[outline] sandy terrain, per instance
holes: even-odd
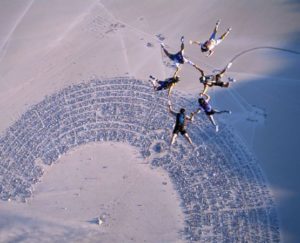
[[[18,240],[27,242],[56,241],[76,241],[93,242],[101,240],[101,242],[131,242],[160,242],[179,242],[180,230],[183,223],[183,216],[179,206],[177,198],[169,178],[163,170],[149,170],[149,165],[139,158],[137,152],[131,146],[124,144],[91,144],[75,150],[58,160],[56,165],[51,168],[40,183],[36,186],[34,195],[26,204],[20,205],[14,202],[1,206],[1,228],[5,228],[5,234],[1,234],[0,242],[13,242]]]
[[[168,48],[175,53],[179,48],[181,35],[186,37],[186,55],[206,71],[223,68],[235,54],[254,47],[273,46],[299,51],[299,3],[295,1],[209,1],[166,1],[66,0],[42,1],[26,0],[0,0],[0,130],[2,134],[33,105],[39,103],[46,97],[70,85],[97,78],[129,76],[144,80],[151,74],[162,79],[172,74],[173,70],[162,64],[166,59],[162,54],[156,36],[161,33]],[[37,240],[53,231],[57,232],[57,239],[66,239],[80,240],[83,234],[89,234],[90,240],[101,235],[105,241],[170,242],[179,241],[178,231],[183,228],[183,216],[177,194],[165,172],[161,170],[151,170],[131,147],[121,144],[94,144],[75,148],[59,159],[57,164],[46,170],[41,183],[36,185],[33,197],[25,204],[13,202],[0,202],[1,226],[1,241],[18,240]],[[232,116],[217,119],[228,124],[232,131],[242,138],[257,159],[268,181],[278,209],[282,242],[299,242],[300,210],[299,171],[299,141],[300,103],[298,97],[299,89],[299,55],[267,49],[246,54],[237,59],[228,74],[238,80],[229,90],[213,89],[210,93],[213,98],[213,105],[219,108],[230,108],[233,112]],[[218,47],[212,57],[206,58],[197,47],[188,45],[188,39],[207,39],[217,18],[221,18],[220,33],[230,26],[234,28],[225,41]],[[181,72],[182,81],[175,88],[191,98],[196,98],[200,88],[197,71],[187,64]],[[109,215],[100,230],[94,220],[103,214]],[[146,231],[142,214],[153,228]],[[130,229],[121,223],[130,219]],[[30,235],[38,227],[40,234]],[[120,158],[124,160],[124,164],[120,164]]]

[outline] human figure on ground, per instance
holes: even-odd
[[[186,130],[188,121],[193,121],[193,116],[194,118],[195,113],[191,113],[188,117],[185,113],[185,109],[183,108],[180,109],[179,113],[175,112],[172,108],[171,103],[172,102],[168,101],[168,107],[169,111],[172,115],[176,116],[176,121],[172,136],[171,141],[171,145],[173,145],[179,133],[184,136],[191,145],[192,145],[192,143],[191,139],[188,134]]]
[[[217,31],[220,23],[220,20],[218,20],[216,24],[213,32],[208,40],[203,43],[202,43],[199,41],[194,41],[190,40],[190,44],[196,44],[200,46],[202,52],[208,52],[207,56],[209,56],[213,54],[213,49],[222,42],[229,33],[231,30],[231,28],[228,28],[226,32],[217,39],[216,38]]]
[[[211,122],[215,127],[216,132],[220,131],[219,130],[219,128],[214,119],[213,115],[216,114],[226,113],[231,114],[231,111],[227,110],[220,111],[213,109],[209,103],[210,97],[206,94],[202,94],[202,96],[198,99],[199,105],[200,106],[196,113],[198,113],[202,111],[206,114]]]
[[[152,84],[155,91],[165,90],[168,89],[168,97],[170,96],[171,92],[171,91],[175,85],[179,82],[180,78],[179,76],[175,76],[168,78],[164,80],[160,80],[150,75],[150,80],[149,80]]]
[[[230,82],[226,82],[222,81],[222,78],[227,70],[231,67],[232,63],[228,63],[226,67],[218,73],[217,74],[205,75],[203,70],[199,68],[199,67],[195,65],[195,67],[201,74],[201,75],[199,79],[200,83],[204,84],[203,85],[203,89],[199,95],[206,94],[206,93],[209,87],[216,86],[222,87],[224,88],[228,88],[230,84]]]
[[[164,43],[161,43],[161,46],[163,50],[166,55],[167,56],[173,61],[176,67],[176,70],[173,76],[177,76],[177,74],[181,68],[181,65],[185,63],[187,63],[195,67],[195,64],[191,61],[187,59],[184,55],[184,38],[182,35],[181,40],[181,47],[180,51],[174,54],[169,53],[166,49]]]

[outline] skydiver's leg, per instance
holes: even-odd
[[[154,77],[155,76],[150,75],[149,77],[151,77],[149,78],[156,82],[159,82],[159,79]]]
[[[153,86],[153,87],[155,91],[156,86],[156,82],[154,78],[153,80],[153,78],[151,75],[149,80]]]
[[[170,53],[166,50],[164,46],[162,46],[162,48],[164,52],[166,55],[167,56],[172,60],[173,60],[173,54]]]
[[[150,77],[149,81],[152,83],[154,90],[157,90],[158,85],[159,81],[159,80],[151,75],[148,77]]]
[[[225,88],[223,87],[228,88],[229,86],[229,82],[217,81],[216,81],[211,85],[216,86],[222,87]]]
[[[181,52],[183,52],[184,49],[184,36],[181,37]],[[183,54],[183,53],[182,54]]]
[[[192,141],[187,132],[186,134],[185,132],[184,136],[191,145],[192,145]]]
[[[149,80],[153,83],[152,84],[155,91],[157,87],[157,84],[154,80]]]
[[[222,87],[228,88],[229,86],[229,82],[223,82],[222,85]]]
[[[227,30],[221,37],[216,40],[216,46],[220,44],[225,38],[227,36],[231,30],[231,28],[227,29]]]
[[[229,110],[221,110],[223,111],[214,110],[215,114],[219,114],[226,113],[231,114],[231,111]]]
[[[184,43],[182,41],[181,46],[180,53],[181,51],[183,56],[184,48]]]
[[[178,135],[175,133],[173,133],[171,140],[171,145],[173,145]]]
[[[218,126],[215,121],[213,117],[213,115],[208,115],[209,119],[214,126],[215,126],[216,132],[218,132]]]
[[[218,20],[213,31],[213,32],[210,37],[209,40],[216,39],[216,34],[218,29],[219,23],[220,25],[220,20]]]

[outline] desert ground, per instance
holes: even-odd
[[[0,196],[0,242],[209,242],[300,242],[300,193],[299,166],[300,103],[298,96],[300,90],[299,67],[300,2],[296,1],[236,1],[197,1],[77,0],[21,0],[0,0]],[[225,77],[237,79],[228,89],[216,87],[209,90],[214,108],[231,110],[233,114],[216,116],[221,132],[216,133],[205,116],[200,113],[190,130],[192,139],[197,147],[193,150],[180,135],[173,148],[168,146],[174,121],[167,109],[167,95],[165,91],[156,94],[147,79],[151,75],[163,80],[175,73],[167,57],[161,51],[160,42],[164,41],[167,49],[174,53],[179,50],[181,36],[185,37],[185,55],[208,73],[222,69],[233,58],[244,51],[259,48],[237,57]],[[100,129],[116,129],[117,133],[98,133],[92,142],[80,137],[80,131],[74,130],[75,140],[70,148],[59,150],[55,138],[62,138],[59,129],[69,129],[60,116],[71,116],[75,124],[72,107],[86,90],[95,88],[87,102],[95,98],[105,101],[105,105],[93,104],[95,118]],[[181,81],[174,87],[171,99],[177,109],[184,105],[190,111],[194,110],[202,86],[199,82],[199,72],[190,65],[184,64],[180,73]],[[189,40],[205,40],[210,36],[217,19],[221,20],[218,35],[231,26],[232,31],[209,58],[197,46],[189,44]],[[45,125],[49,116],[54,121],[47,130]],[[133,118],[126,116],[126,106],[133,113]],[[75,116],[85,115],[81,106]],[[42,131],[41,140],[33,140]],[[195,196],[189,198],[185,197],[187,191]],[[49,151],[59,151],[53,158]],[[121,131],[131,131],[122,137]],[[89,124],[84,124],[84,129],[90,128]],[[65,111],[56,116],[59,110]],[[228,198],[222,191],[230,194]],[[222,176],[222,183],[217,183]],[[128,101],[130,106],[123,105]]]

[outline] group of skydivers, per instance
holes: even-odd
[[[176,67],[176,71],[172,77],[162,81],[150,75],[150,80],[153,86],[155,91],[168,90],[168,98],[170,98],[172,88],[179,82],[180,78],[178,75],[179,70],[181,69],[181,65],[187,63],[193,66],[199,71],[201,75],[199,79],[200,83],[203,84],[203,89],[200,93],[200,98],[198,99],[199,107],[196,111],[191,113],[189,116],[185,114],[185,109],[181,108],[179,112],[175,112],[172,108],[172,105],[170,99],[168,101],[168,107],[169,111],[172,115],[176,116],[176,122],[174,127],[173,134],[171,140],[171,146],[174,142],[180,132],[187,140],[191,145],[192,143],[191,139],[186,130],[187,124],[189,121],[193,121],[195,115],[203,111],[208,117],[211,122],[215,127],[217,133],[219,129],[213,117],[214,114],[229,113],[232,111],[226,110],[220,111],[213,109],[209,103],[211,97],[206,93],[209,87],[217,86],[226,88],[229,87],[229,82],[222,81],[222,78],[227,70],[231,67],[232,63],[231,62],[222,70],[218,74],[205,75],[204,71],[191,61],[187,59],[184,55],[184,38],[182,35],[181,40],[181,47],[180,51],[174,54],[169,53],[166,49],[164,43],[161,43],[161,47],[166,56],[172,61],[173,61]],[[216,36],[220,21],[218,20],[212,33],[209,39],[203,43],[199,41],[190,41],[190,44],[195,44],[200,46],[202,52],[207,53],[207,57],[213,54],[213,49],[222,42],[232,29],[230,27],[225,33],[218,38]]]

